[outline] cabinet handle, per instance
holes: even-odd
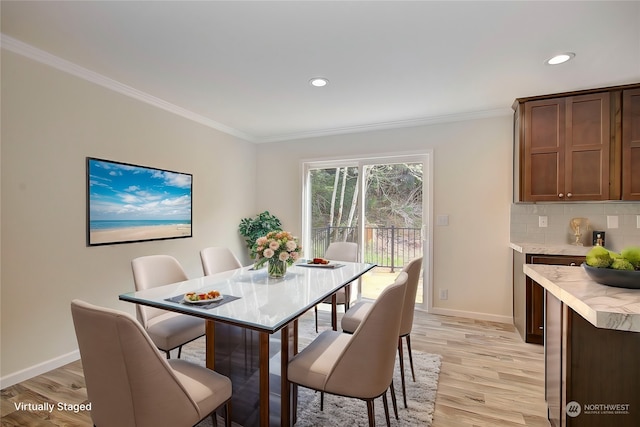
[[[571,262],[570,265],[571,266],[576,266],[576,263],[575,262]]]
[[[561,198],[565,197],[564,196],[564,194],[563,193],[559,193],[558,197]]]
[[[567,197],[570,198],[572,197],[572,193],[568,192],[570,193],[567,193]]]
[[[540,330],[544,330],[544,327],[542,326],[539,327]]]

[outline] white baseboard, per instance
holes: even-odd
[[[74,350],[74,351],[49,360],[0,378],[0,389],[3,389],[34,377],[45,373],[80,359],[80,355],[79,350]]]
[[[469,318],[478,320],[498,322],[498,323],[513,324],[513,317],[509,316],[497,315],[485,313],[457,310],[442,308],[431,307],[427,312],[434,314]]]

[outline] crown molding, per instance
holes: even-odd
[[[122,94],[198,123],[253,143],[256,138],[252,136],[188,110],[107,77],[30,45],[1,33],[1,48],[28,58],[43,64]]]
[[[505,108],[501,109],[496,109],[465,113],[429,117],[369,124],[329,129],[317,131],[303,132],[273,136],[274,137],[257,138],[253,141],[257,143],[280,142],[298,139],[303,139],[327,136],[331,136],[354,133],[360,133],[394,129],[424,126],[453,122],[474,120],[502,116],[512,116],[514,111],[510,108]]]
[[[251,135],[213,120],[124,84],[42,50],[4,34],[0,34],[0,40],[1,48],[106,88],[177,115],[243,140],[254,143],[269,143],[328,136],[423,126],[452,122],[473,120],[499,116],[512,115],[513,111],[509,108],[457,114],[367,124],[313,131],[293,133],[262,137]]]

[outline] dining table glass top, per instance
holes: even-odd
[[[136,303],[229,323],[265,332],[274,333],[293,320],[340,289],[374,268],[376,264],[343,262],[332,262],[335,266],[311,266],[302,260],[288,268],[286,275],[282,278],[275,279],[268,277],[266,268],[255,270],[251,267],[245,267],[238,269],[145,290],[119,295],[120,300]],[[190,292],[205,293],[215,290],[220,292],[222,299],[218,302],[193,303],[184,301],[184,295]]]

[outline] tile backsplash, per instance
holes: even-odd
[[[575,217],[588,218],[590,225],[589,231],[583,235],[581,240],[584,246],[592,246],[592,230],[605,231],[605,246],[609,249],[618,251],[625,247],[633,245],[640,246],[640,202],[593,202],[575,203],[516,203],[511,205],[511,215],[510,234],[511,242],[557,244],[568,244],[576,241],[570,226],[570,220]],[[547,216],[547,227],[539,227],[539,216]],[[608,217],[618,222],[618,228],[608,228]]]

